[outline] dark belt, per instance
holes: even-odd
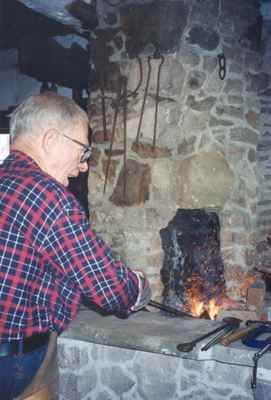
[[[30,337],[25,338],[18,340],[14,340],[10,342],[4,343],[0,343],[0,357],[3,357],[15,355],[20,355],[28,353],[34,351],[47,344],[48,344],[50,334],[49,332],[47,333],[42,333],[33,335]]]

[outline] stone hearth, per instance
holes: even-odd
[[[60,400],[117,400],[121,399],[138,400],[252,400],[253,396],[250,384],[252,375],[253,357],[256,350],[245,346],[239,341],[227,347],[218,344],[206,351],[199,350],[208,339],[199,343],[191,353],[181,353],[176,348],[177,344],[189,341],[217,327],[221,322],[199,319],[174,318],[156,313],[141,311],[125,319],[119,319],[113,316],[102,316],[87,309],[82,309],[77,319],[59,339],[60,393]],[[262,384],[271,385],[271,355],[267,354],[259,361],[258,372],[258,385]]]

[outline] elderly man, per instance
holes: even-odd
[[[10,122],[10,131],[12,142],[12,152],[0,167],[0,366],[0,384],[1,398],[9,400],[25,392],[20,398],[28,398],[42,381],[46,381],[45,377],[50,367],[56,344],[56,338],[76,316],[79,304],[83,295],[103,310],[113,313],[128,313],[144,307],[150,301],[150,290],[147,280],[140,271],[133,271],[112,258],[111,249],[92,229],[83,210],[75,198],[67,189],[69,177],[74,177],[88,168],[87,161],[90,155],[90,147],[87,142],[89,120],[87,114],[70,99],[49,92],[26,99],[12,114]]]

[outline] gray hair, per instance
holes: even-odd
[[[80,122],[89,125],[89,119],[87,113],[81,108],[70,98],[62,96],[52,92],[46,92],[46,93],[31,96],[24,101],[12,112],[10,120],[10,133],[12,143],[20,135],[24,134],[31,135],[37,135],[51,127],[55,127],[62,130],[69,129],[70,132],[76,124]]]

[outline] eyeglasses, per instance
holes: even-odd
[[[82,147],[83,147],[84,151],[80,158],[80,163],[84,163],[85,162],[90,158],[92,151],[91,147],[90,145],[86,145],[79,141],[68,136],[69,135],[62,134],[64,137],[77,144]]]

